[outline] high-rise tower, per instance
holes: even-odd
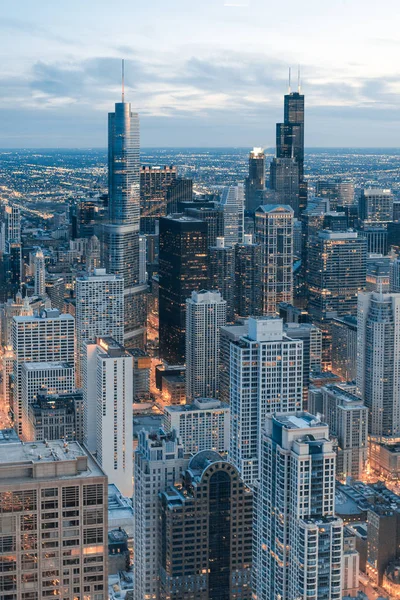
[[[261,600],[291,600],[307,598],[315,600],[341,600],[342,547],[343,541],[343,521],[334,516],[335,482],[335,454],[327,425],[308,413],[294,412],[290,414],[268,415],[261,435],[260,452],[260,474],[254,510],[253,529],[253,584],[254,598]]]
[[[34,280],[34,287],[35,295],[41,297],[45,296],[45,261],[43,251],[39,248],[35,255],[34,264],[35,271]]]
[[[293,340],[285,336],[282,319],[268,317],[258,319],[249,318],[247,333],[237,341],[232,341],[230,345],[230,364],[229,368],[230,384],[231,425],[230,460],[237,468],[246,484],[253,485],[259,475],[259,449],[261,428],[268,414],[294,412],[302,408],[303,353],[303,341]]]
[[[160,218],[159,285],[159,325],[160,357],[171,364],[183,363],[185,356],[185,323],[186,301],[193,291],[207,288],[207,223],[200,220],[179,214]]]
[[[249,174],[246,179],[245,188],[246,211],[254,212],[262,202],[262,193],[265,188],[265,155],[262,148],[253,148],[249,155]]]
[[[359,394],[364,400],[369,410],[369,433],[374,436],[398,436],[400,431],[400,303],[400,294],[383,294],[375,292],[360,293],[358,297],[357,334],[357,385]]]
[[[280,302],[293,303],[293,226],[294,216],[293,209],[287,205],[265,205],[259,207],[255,215],[256,240],[261,246],[262,281],[263,289],[263,312],[267,315],[276,314]]]
[[[123,85],[122,92],[122,101],[115,104],[115,112],[108,115],[108,191],[109,195],[108,222],[104,227],[103,248],[103,261],[108,273],[124,276],[124,303],[125,307],[124,340],[128,347],[141,345],[145,334],[145,309],[147,287],[139,283],[139,228],[140,206],[140,164],[139,119],[138,114],[132,111],[130,103],[125,102]]]
[[[207,397],[216,398],[218,394],[220,342],[220,328],[226,325],[226,316],[227,304],[219,292],[212,292],[203,290],[199,292],[194,291],[186,301],[186,394],[188,399],[192,400],[197,397]]]
[[[298,198],[298,205],[296,211],[296,217],[300,214],[305,207],[307,202],[307,183],[304,179],[304,96],[301,92],[300,83],[300,74],[299,72],[298,91],[292,93],[290,85],[290,73],[289,76],[289,92],[284,97],[284,122],[276,124],[276,159],[294,159],[298,166],[298,181],[299,185]],[[270,181],[271,186],[274,190],[274,181]],[[285,204],[290,202],[287,200],[282,200]],[[288,176],[292,177],[292,169]],[[282,189],[288,187],[281,185]]]

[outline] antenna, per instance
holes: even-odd
[[[122,103],[124,103],[125,90],[124,79],[124,59],[122,59]]]
[[[289,67],[289,82],[288,91],[290,95],[291,92],[291,67]]]
[[[300,70],[300,65],[298,65],[298,93],[302,92],[301,91],[301,87]]]

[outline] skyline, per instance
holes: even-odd
[[[55,5],[34,6],[23,0],[16,6],[8,6],[1,24],[0,52],[3,58],[1,70],[1,107],[0,146],[5,148],[70,147],[106,147],[106,112],[110,112],[120,96],[120,59],[125,58],[126,98],[141,115],[142,147],[229,147],[274,146],[275,123],[282,120],[282,97],[288,86],[288,68],[292,66],[292,83],[296,84],[297,64],[301,64],[302,91],[306,94],[307,127],[305,133],[307,147],[396,147],[400,132],[399,99],[400,79],[396,62],[397,36],[395,21],[389,18],[395,7],[394,0],[386,0],[377,7],[372,1],[353,0],[350,6],[343,0],[340,12],[331,7],[321,8],[316,0],[309,0],[301,5],[289,0],[284,15],[278,6],[264,6],[261,0],[238,2],[207,0],[200,5],[190,7],[181,0],[175,0],[172,10],[166,12],[160,0],[148,6],[129,7],[117,0],[110,11],[105,0],[95,3],[91,0],[83,6],[73,0],[68,11]]]

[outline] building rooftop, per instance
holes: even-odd
[[[196,398],[192,404],[166,406],[165,409],[166,412],[176,413],[181,412],[193,412],[202,410],[219,409],[223,409],[228,410],[230,406],[216,399],[208,398]]]
[[[106,354],[110,357],[120,357],[129,356],[129,354],[122,345],[119,344],[115,339],[109,336],[96,337],[96,343],[104,352]]]
[[[20,323],[29,322],[37,320],[55,319],[56,318],[63,320],[74,321],[74,319],[72,315],[61,313],[56,309],[45,309],[39,314],[37,313],[33,315],[29,316],[14,316],[13,319],[15,322]]]
[[[0,444],[0,485],[6,485],[10,480],[27,481],[42,478],[58,479],[75,477],[79,478],[95,476],[104,476],[103,471],[95,460],[79,443],[74,441],[67,443],[61,440],[33,442],[12,442]],[[55,467],[49,469],[49,465]]]
[[[26,362],[22,363],[22,367],[28,371],[44,370],[61,369],[61,368],[68,369],[74,369],[74,364],[67,362]]]
[[[273,420],[277,423],[281,424],[287,429],[304,429],[316,427],[327,426],[325,423],[321,422],[319,418],[306,412],[299,412],[295,414],[278,414],[274,415]]]
[[[358,239],[358,233],[352,230],[349,230],[345,232],[336,232],[329,230],[324,230],[319,232],[318,236],[320,239],[335,240],[343,240]]]
[[[119,280],[123,280],[123,276],[114,274],[108,274],[105,268],[98,268],[94,270],[91,274],[85,273],[78,277],[77,276],[77,281],[101,281],[105,279]]]

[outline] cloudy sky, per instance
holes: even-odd
[[[0,24],[0,147],[101,147],[106,145],[107,113],[120,98],[120,58],[126,61],[126,96],[141,115],[141,139],[144,146],[274,146],[275,122],[282,119],[282,97],[287,89],[288,67],[292,66],[292,80],[297,80],[297,64],[301,64],[302,89],[306,96],[306,146],[400,147],[400,45],[398,0],[168,0],[71,0],[67,2],[20,0],[3,6]]]

